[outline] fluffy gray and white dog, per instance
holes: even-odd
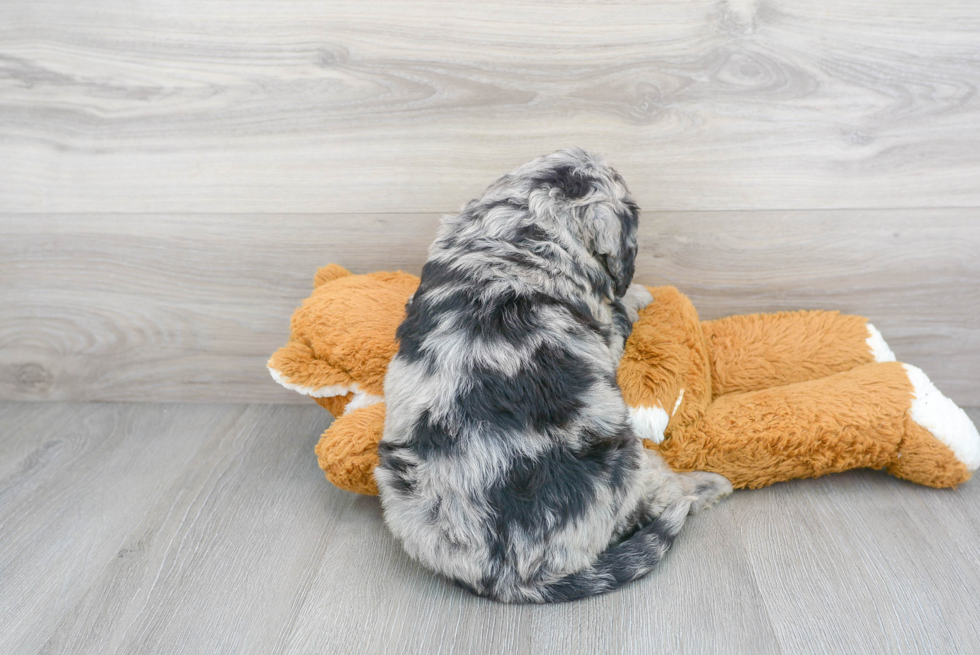
[[[704,508],[732,490],[726,478],[708,473],[676,474],[634,434],[616,379],[620,355],[639,310],[653,299],[641,285],[632,285],[639,211],[619,173],[582,149],[567,149],[533,160],[499,179],[455,216],[445,218],[397,334],[400,344],[385,381],[387,412],[376,477],[387,523],[411,556],[475,593],[505,602],[561,602],[611,591],[648,573],[666,553],[690,511]]]

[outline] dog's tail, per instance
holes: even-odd
[[[654,521],[642,527],[626,540],[606,550],[592,566],[569,575],[545,587],[540,602],[551,603],[573,601],[613,591],[648,574],[662,559],[679,533],[689,513],[693,498],[688,496],[673,503]]]

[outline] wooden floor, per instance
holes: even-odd
[[[294,653],[596,653],[600,652],[735,653],[976,653],[980,647],[980,480],[948,492],[918,487],[878,472],[862,471],[741,492],[707,513],[692,518],[670,555],[654,574],[620,592],[582,602],[556,606],[506,606],[475,598],[422,570],[404,555],[385,529],[377,499],[340,492],[322,478],[311,449],[330,417],[316,406],[274,405],[0,403],[0,653]]]

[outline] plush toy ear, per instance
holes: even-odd
[[[319,268],[314,277],[314,288],[318,288],[327,282],[344,277],[352,275],[351,272],[339,265],[332,263],[324,267]]]

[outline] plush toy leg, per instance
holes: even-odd
[[[913,388],[913,396],[907,416],[907,432],[896,457],[887,469],[892,474],[920,484],[936,487],[948,487],[955,486],[967,480],[973,471],[980,467],[980,434],[966,413],[937,389],[923,371],[914,366],[903,364],[903,368]]]
[[[316,448],[319,465],[325,472],[326,478],[336,486],[349,491],[371,495],[378,495],[378,489],[373,476],[374,468],[379,464],[378,448],[383,432],[385,413],[385,403],[377,403],[364,407],[355,409],[337,418],[323,434]]]
[[[672,467],[678,470],[708,470],[728,477],[736,488],[757,488],[788,479],[810,477],[857,468],[885,468],[900,477],[931,486],[953,486],[965,481],[980,462],[980,437],[964,413],[927,384],[910,379],[910,369],[899,363],[874,363],[820,379],[717,398],[698,424],[675,432],[657,448]],[[916,402],[926,402],[928,410],[917,409]]]
[[[328,411],[335,417],[340,417],[344,412],[347,406],[354,397],[354,392],[343,395],[324,397],[318,397],[312,398],[315,402]]]
[[[713,397],[732,393],[741,393],[820,378],[874,362],[894,361],[895,357],[877,330],[865,318],[828,311],[800,311],[772,314],[740,315],[702,323],[711,358]]]

